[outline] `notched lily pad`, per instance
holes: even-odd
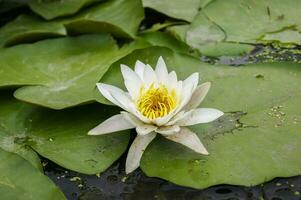
[[[172,35],[168,33],[162,32],[147,32],[140,35],[140,37],[141,37],[148,42],[154,46],[158,46],[167,47],[177,52],[186,54],[190,54],[191,48],[185,43],[177,39]]]
[[[64,200],[66,199],[64,195],[55,184],[51,182],[48,178],[38,170],[32,166],[29,162],[24,159],[16,154],[5,151],[0,148],[0,158],[2,162],[0,164],[0,184],[1,198],[7,200],[14,200],[19,199],[34,200],[38,199],[49,200],[54,200],[52,199],[60,200]]]
[[[85,9],[74,16],[50,21],[46,21],[33,15],[21,15],[13,21],[0,28],[0,46],[10,46],[22,43],[34,42],[43,39],[68,35],[110,33],[117,37],[126,38],[134,38],[138,29],[138,27],[144,16],[143,6],[139,0],[112,0],[104,3],[93,5],[92,7]],[[135,9],[135,13],[131,11]],[[128,23],[124,23],[125,20]]]
[[[41,16],[48,20],[50,20],[59,17],[71,15],[79,11],[81,8],[86,6],[94,2],[96,2],[96,0],[82,0],[62,1],[33,0],[29,0],[28,3],[31,9],[32,10]],[[97,0],[100,1],[102,0]]]
[[[221,117],[213,122],[207,124],[203,124],[202,127],[198,126],[199,125],[193,126],[191,126],[190,129],[196,132],[200,132],[202,133],[200,136],[202,140],[207,138],[212,140],[222,134],[222,135],[232,133],[236,130],[240,130],[244,128],[251,127],[247,125],[242,123],[241,123],[240,119],[245,115],[248,114],[240,111],[235,112],[227,113],[226,113]]]
[[[0,64],[2,67],[0,73],[0,86],[5,87],[12,87],[23,86],[15,91],[14,95],[17,99],[55,109],[60,109],[94,101],[95,97],[94,91],[95,85],[110,66],[110,64],[137,48],[143,47],[145,43],[138,41],[128,45],[119,49],[112,38],[107,35],[87,35],[73,38],[64,38],[41,41],[34,44],[22,45],[6,49],[2,49],[0,55]]]
[[[73,34],[92,33],[102,33],[105,31],[112,33],[118,37],[134,38],[138,29],[140,23],[144,17],[144,11],[140,0],[111,0],[98,5],[92,6],[91,8],[84,10],[74,17],[74,19],[71,19],[69,23],[65,23],[66,26],[69,32]]]
[[[200,5],[200,0],[188,0],[184,1],[180,0],[175,0],[171,2],[167,0],[143,0],[143,6],[146,7],[151,8],[168,16],[171,17],[188,21],[192,21],[195,15],[197,14],[199,5]]]
[[[24,154],[28,147],[32,148],[41,155],[68,169],[88,174],[95,174],[103,171],[108,167],[126,150],[129,139],[129,131],[118,132],[111,135],[97,136],[87,136],[88,131],[113,114],[120,111],[113,107],[106,107],[98,105],[82,106],[77,108],[60,111],[56,111],[31,105],[15,100],[10,93],[6,94],[2,92],[0,102],[0,118],[1,122],[0,137],[0,147],[8,151],[18,154],[33,164],[32,157],[36,155],[34,151],[28,152]]]
[[[55,22],[45,22],[37,17],[28,15],[21,15],[0,29],[0,46],[11,46],[16,44],[23,43],[34,42],[43,39],[54,37],[64,36],[67,34],[65,28],[62,24]]]
[[[207,4],[194,19],[186,35],[186,40],[188,44],[200,50],[207,48],[203,44],[214,43],[224,43],[226,42],[237,43],[237,45],[244,45],[242,49],[248,44],[272,43],[276,42],[280,43],[300,45],[301,27],[300,19],[301,17],[299,9],[301,5],[300,1],[296,0],[282,1],[279,0],[275,1],[257,0],[259,1],[245,0],[247,1],[233,0],[226,1],[220,0],[215,0]],[[222,45],[220,50],[218,45],[216,51],[221,51],[224,46]],[[238,55],[242,52],[241,51],[237,51]]]

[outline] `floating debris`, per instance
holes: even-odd
[[[128,176],[124,176],[123,178],[122,176],[121,182],[123,182],[123,183],[127,180]]]
[[[285,116],[286,114],[282,111],[280,110],[284,107],[281,105],[277,106],[274,106],[271,108],[269,113],[267,114],[270,116],[277,119],[277,121],[275,125],[274,126],[275,128],[279,127],[283,125],[285,121]]]
[[[73,182],[77,181],[81,181],[81,178],[77,176],[70,178],[69,180]]]

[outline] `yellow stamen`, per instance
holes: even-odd
[[[140,96],[138,100],[137,101],[137,107],[140,112],[146,117],[149,119],[153,119],[157,118],[162,117],[168,114],[175,108],[177,104],[177,100],[175,91],[173,89],[170,93],[168,90],[165,86],[161,84],[157,87],[155,87],[153,83],[146,92],[143,87],[140,90]]]

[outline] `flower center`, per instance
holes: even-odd
[[[138,100],[137,101],[137,107],[140,112],[146,117],[151,120],[154,119],[165,116],[166,115],[176,107],[177,101],[176,94],[174,90],[173,89],[170,93],[168,90],[164,85],[160,84],[159,87],[155,88],[153,83],[146,92],[145,90],[144,92],[143,86],[140,91],[140,96]]]

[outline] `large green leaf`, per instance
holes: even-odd
[[[61,191],[45,176],[35,168],[28,162],[19,156],[13,153],[6,152],[0,148],[0,156],[1,160],[0,167],[0,185],[1,199],[6,200],[34,200],[38,199],[49,200],[62,200],[66,199]]]
[[[198,49],[198,51],[204,55],[217,57],[220,56],[234,56],[248,53],[254,48],[252,45],[236,43],[225,42],[226,36],[223,30],[217,25],[209,19],[207,17],[203,12],[200,12],[190,26],[184,31],[187,31],[185,36],[187,44],[194,48]]]
[[[139,25],[144,17],[144,11],[140,0],[111,0],[98,5],[93,6],[89,9],[87,9],[81,12],[70,21],[70,23],[66,23],[67,31],[73,34],[84,33],[98,33],[109,32],[119,37],[134,38],[139,26]]]
[[[165,32],[146,32],[140,35],[141,37],[152,45],[154,46],[158,46],[167,47],[177,52],[188,54],[190,50],[190,47],[185,43],[180,40],[176,39],[173,35]]]
[[[257,43],[278,41],[282,43],[292,43],[300,45],[301,29],[301,14],[300,9],[301,5],[301,1],[297,0],[290,0],[286,1],[278,0],[259,0],[255,1],[251,0],[231,0],[227,1],[221,0],[216,0],[208,4],[193,21],[191,28],[187,33],[187,39],[188,43],[198,45],[199,43],[214,42],[226,41],[229,42]],[[269,36],[274,33],[273,37]]]
[[[173,0],[172,2],[168,0],[143,0],[143,6],[146,7],[151,8],[168,16],[171,17],[188,21],[192,21],[195,15],[197,14],[199,5],[200,5],[200,0],[185,0],[187,1],[179,0]]]
[[[0,46],[10,46],[21,43],[32,42],[47,38],[62,36],[66,36],[68,34],[74,35],[90,33],[110,33],[117,37],[128,38],[134,38],[136,34],[138,27],[144,16],[143,6],[139,0],[112,0],[101,4],[98,4],[86,9],[74,16],[66,18],[53,20],[54,21],[46,21],[35,16],[31,15],[21,15],[16,19],[0,29]],[[131,11],[135,9],[135,13]],[[125,20],[128,23],[124,23]]]
[[[24,123],[24,119],[27,115],[28,112],[30,112],[31,108],[25,104],[21,104],[16,101],[10,101],[10,103],[7,103],[7,95],[2,92],[0,102],[1,102],[0,107],[1,107],[0,114],[0,148],[1,148],[7,151],[16,153],[21,156],[28,161],[34,166],[42,172],[42,168],[41,163],[39,158],[35,151],[29,146],[24,143],[26,136],[24,132],[27,128]],[[16,111],[13,114],[12,111]]]
[[[212,88],[202,106],[217,108],[229,113],[237,111],[242,111],[248,113],[236,121],[237,117],[226,114],[224,118],[212,123],[196,125],[191,127],[198,135],[204,143],[211,155],[207,156],[199,155],[180,145],[159,137],[148,147],[143,156],[141,166],[146,175],[163,178],[178,184],[198,188],[203,188],[218,184],[254,185],[271,179],[280,176],[286,177],[301,174],[301,136],[300,132],[301,124],[301,117],[300,113],[301,107],[301,65],[289,63],[255,64],[242,67],[212,66],[191,57],[175,53],[165,48],[153,47],[143,50],[138,50],[114,64],[100,81],[123,87],[119,64],[123,63],[133,67],[136,59],[149,63],[154,66],[160,54],[165,60],[170,70],[175,70],[181,79],[194,72],[199,72],[202,82],[209,81],[213,83]]]
[[[255,47],[255,46],[247,44],[236,43],[224,42],[219,42],[217,43],[211,43],[200,45],[198,49],[201,54],[208,56],[216,57],[223,56],[237,56],[244,55],[249,53],[256,48]]]
[[[112,63],[130,52],[134,49],[145,45],[145,43],[138,41],[123,47],[119,49],[111,37],[107,35],[88,35],[74,38],[64,38],[47,40],[28,45],[21,45],[6,49],[2,49],[0,55],[0,86],[4,87],[19,86],[27,85],[16,90],[15,97],[21,100],[48,107],[55,109],[61,109],[92,101],[94,100],[94,90],[96,82],[100,79]]]
[[[103,136],[87,136],[88,131],[113,114],[118,112],[119,110],[113,107],[106,107],[98,105],[83,106],[72,109],[68,109],[63,111],[56,111],[43,108],[21,102],[14,99],[10,93],[6,94],[2,92],[0,102],[0,147],[8,151],[16,153],[33,163],[31,153],[36,154],[32,151],[24,154],[21,148],[26,149],[28,148],[33,149],[41,155],[49,159],[66,168],[83,173],[92,174],[98,173],[103,171],[108,167],[126,150],[129,139],[129,131],[125,131]]]
[[[190,28],[190,25],[186,24],[184,25],[179,25],[171,26],[166,29],[167,32],[171,33],[175,37],[180,40],[183,41],[185,41],[186,35],[187,30]]]
[[[45,22],[41,19],[37,17],[28,15],[21,15],[0,29],[0,47],[5,46],[10,46],[21,43],[32,42],[47,38],[63,36],[67,34],[66,30],[62,23],[58,23],[57,21]]]
[[[28,3],[31,9],[38,14],[48,20],[58,17],[67,16],[73,14],[77,12],[83,7],[90,4],[96,0],[75,0],[69,1],[71,0],[63,1],[55,1],[28,0]]]

